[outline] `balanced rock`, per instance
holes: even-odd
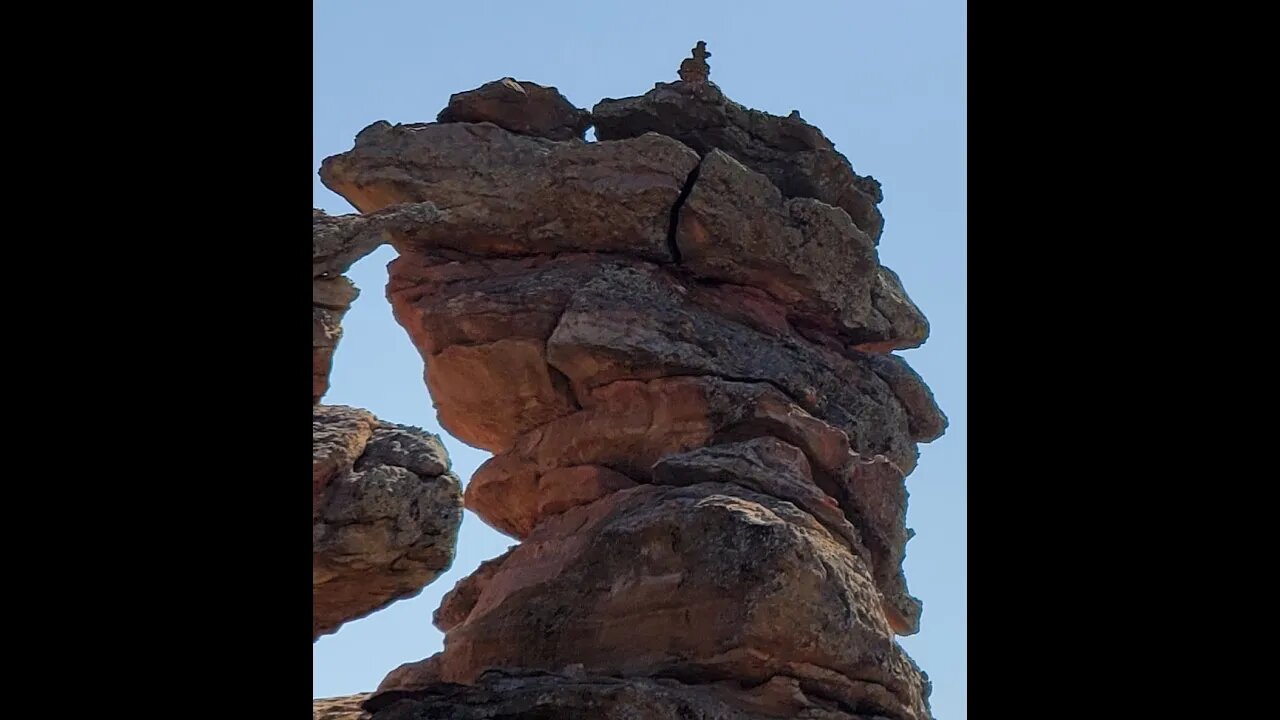
[[[431,618],[445,634],[443,651],[392,671],[364,706],[378,720],[405,718],[788,717],[929,720],[929,682],[894,640],[919,630],[922,609],[905,580],[907,478],[920,460],[918,445],[941,437],[948,422],[923,380],[894,352],[925,343],[930,325],[895,273],[878,261],[881,191],[797,113],[781,118],[741,107],[710,82],[705,42],[680,67],[680,82],[658,85],[643,97],[601,101],[592,112],[599,142],[581,141],[582,115],[553,89],[508,78],[456,96],[434,124],[370,124],[349,151],[324,160],[320,178],[364,213],[352,222],[397,249],[386,291],[395,316],[424,360],[424,378],[442,426],[459,440],[494,453],[469,479],[463,503],[484,522],[521,542],[459,582]],[[331,493],[329,473],[369,451],[351,441],[331,443],[316,485]],[[375,437],[376,420],[350,416],[348,432]]]
[[[473,90],[452,95],[446,108],[438,114],[437,121],[443,123],[475,123],[490,122],[514,133],[556,140],[583,140],[586,129],[591,125],[590,112],[573,106],[555,87],[546,87],[529,81],[518,81],[509,78],[487,83]]]
[[[415,428],[382,422],[366,411],[340,406],[315,406],[313,414],[313,637],[334,633],[343,623],[365,616],[397,600],[413,596],[451,566],[461,519],[461,489],[459,479],[449,471],[449,460],[438,438]]]

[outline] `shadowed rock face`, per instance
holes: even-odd
[[[632,720],[763,720],[767,718],[803,718],[807,720],[873,720],[882,716],[872,712],[845,712],[839,703],[805,691],[802,681],[781,675],[747,690],[732,682],[685,683],[675,679],[620,678],[574,673],[517,673],[494,671],[481,676],[474,685],[438,684],[421,690],[387,691],[367,703],[381,720],[434,720],[441,717],[456,720],[595,720],[625,717]],[[353,717],[334,717],[330,720],[358,720]]]
[[[344,623],[364,616],[399,599],[413,596],[451,565],[461,516],[461,489],[438,438],[415,428],[381,422],[365,411],[341,406],[316,406],[313,411],[313,633],[316,638],[336,631]]]
[[[797,678],[829,697],[853,707],[875,703],[878,713],[897,718],[927,718],[920,700],[924,679],[895,643],[865,563],[807,513],[788,502],[723,483],[700,483],[686,487],[640,487],[617,492],[547,519],[492,572],[466,618],[448,631],[444,652],[422,680],[471,683],[488,667],[516,667],[552,670],[576,663],[595,673],[699,679],[732,678],[758,685],[779,674]],[[400,687],[413,686],[413,678],[401,676]]]
[[[468,481],[464,504],[491,526],[522,542],[458,583],[432,618],[446,636],[442,653],[392,671],[366,706],[375,718],[786,717],[928,720],[928,681],[893,639],[918,631],[921,609],[901,572],[907,544],[905,479],[919,461],[917,444],[941,437],[948,423],[922,379],[894,351],[924,344],[930,327],[894,272],[878,263],[880,188],[857,174],[823,134],[797,117],[778,118],[731,103],[710,80],[705,45],[698,44],[678,83],[659,85],[644,97],[601,101],[591,114],[601,142],[583,143],[583,115],[553,89],[507,79],[453,97],[436,124],[372,124],[358,135],[353,150],[324,160],[321,179],[366,214],[349,221],[397,248],[386,291],[394,313],[425,361],[425,378],[442,426],[463,442],[495,453]],[[356,452],[339,443],[325,468]]]

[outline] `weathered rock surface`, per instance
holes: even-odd
[[[923,703],[924,678],[896,644],[866,565],[812,516],[788,502],[724,483],[702,483],[686,487],[645,486],[625,490],[546,519],[489,577],[468,616],[447,633],[444,650],[424,680],[473,684],[487,667],[553,670],[580,663],[589,674],[674,677],[692,682],[731,679],[754,686],[780,674],[791,677],[826,698],[902,720],[929,717]],[[412,686],[412,678],[400,677],[399,686]]]
[[[877,206],[884,198],[877,180],[855,174],[848,160],[819,129],[807,123],[796,112],[785,118],[746,108],[728,99],[713,83],[657,83],[654,89],[642,96],[620,99],[604,99],[591,110],[598,140],[616,140],[656,132],[678,140],[703,155],[716,148],[724,151],[746,166],[766,176],[786,197],[808,197],[845,210],[856,225],[875,242],[879,241],[885,221]]]
[[[313,700],[313,720],[369,720],[370,714],[364,710],[362,706],[370,697],[371,693],[364,693],[356,695],[318,699]]]
[[[700,374],[770,382],[785,390],[811,411],[852,435],[858,453],[887,455],[909,472],[916,457],[907,410],[926,416],[915,424],[933,429],[938,412],[930,398],[916,393],[910,406],[900,403],[867,354],[816,345],[796,332],[786,320],[787,306],[766,296],[742,297],[746,292],[682,281],[658,266],[617,257],[584,254],[468,262],[431,260],[412,252],[393,262],[388,292],[395,314],[427,359],[429,383],[443,426],[461,440],[493,452],[504,452],[520,434],[574,411],[589,388],[621,379]],[[739,347],[754,347],[752,354],[736,352]],[[891,377],[910,380],[895,369]]]
[[[804,449],[810,460],[824,469],[839,470],[849,458],[848,436],[806,413],[769,384],[735,382],[709,376],[615,382],[592,391],[584,400],[584,410],[547,424],[521,437],[511,450],[484,462],[473,475],[466,490],[466,506],[493,527],[516,538],[525,538],[543,517],[543,477],[561,468],[596,466],[611,469],[636,482],[652,482],[651,468],[662,458],[719,441],[729,442],[770,435]]]
[[[562,143],[514,134],[490,123],[462,123],[395,125],[379,121],[358,134],[354,150],[325,159],[320,174],[323,183],[367,214],[400,203],[431,203],[444,213],[442,221],[392,233],[392,241],[400,252],[446,248],[477,255],[512,256],[570,251],[620,252],[658,261],[669,261],[668,238],[672,210],[698,160],[697,154],[675,140],[654,133],[618,142]]]
[[[657,267],[635,264],[627,266],[606,266],[574,294],[547,344],[548,362],[572,381],[575,388],[588,389],[623,379],[644,379],[682,375],[711,375],[745,381],[768,382],[781,389],[812,414],[847,433],[855,451],[867,455],[884,454],[906,471],[914,468],[918,453],[910,433],[907,411],[884,381],[861,356],[849,356],[818,346],[793,333],[767,333],[726,319],[711,302],[698,302],[699,287],[681,284]]]
[[[947,428],[948,420],[937,404],[931,391],[920,376],[900,356],[892,355],[867,354],[863,356],[871,365],[875,373],[887,383],[906,411],[912,438],[918,442],[930,442],[942,436]],[[907,468],[903,468],[906,473],[911,471]]]
[[[751,170],[721,150],[710,150],[699,167],[697,179],[679,213],[676,240],[684,267],[701,277],[763,289],[784,303],[793,320],[834,330],[856,344],[875,343],[883,351],[920,346],[926,339],[928,327],[926,319],[908,298],[892,272],[885,276],[879,266],[873,241],[838,208],[807,197],[786,198],[764,175]]]
[[[836,499],[827,494],[816,484],[809,461],[800,449],[773,437],[758,437],[747,441],[702,447],[687,452],[667,456],[658,461],[652,469],[653,482],[660,485],[687,486],[705,483],[728,483],[790,502],[822,523],[833,536],[844,541],[855,554],[866,556],[859,533],[848,521]]]
[[[439,683],[418,689],[378,693],[366,703],[377,720],[595,720],[617,719],[640,720],[764,720],[768,718],[794,718],[802,720],[874,720],[884,715],[845,712],[839,703],[806,693],[801,680],[778,675],[761,685],[746,689],[733,682],[686,684],[674,679],[619,678],[571,672],[547,673],[491,671],[481,676],[474,685]]]
[[[448,458],[438,438],[415,428],[382,422],[366,411],[340,406],[316,406],[313,410],[313,631],[315,638],[335,632],[343,623],[360,618],[397,600],[412,596],[450,567],[462,514],[460,481],[450,472]]]
[[[382,231],[381,219],[354,215],[331,216],[321,210],[313,208],[313,278],[333,278],[345,273],[356,262],[371,253],[387,241]]]
[[[459,122],[465,123],[489,122],[514,133],[562,141],[575,139],[583,140],[586,129],[591,125],[590,112],[573,106],[555,87],[547,87],[531,82],[506,79],[490,82],[474,90],[452,95],[446,108],[438,114],[437,121],[441,123]]]
[[[482,562],[472,574],[459,581],[457,585],[442,598],[441,604],[433,614],[432,623],[442,632],[447,632],[454,626],[464,621],[474,607],[484,589],[511,553],[513,547],[502,555]],[[389,677],[379,689],[385,688],[390,680],[394,686],[394,679]]]
[[[397,248],[386,291],[394,312],[425,361],[425,378],[442,425],[460,440],[495,453],[469,480],[464,503],[491,526],[523,542],[456,584],[432,618],[445,635],[444,651],[389,673],[368,706],[378,718],[789,717],[928,720],[928,682],[893,639],[918,630],[921,609],[901,573],[907,545],[905,478],[918,462],[917,444],[940,437],[948,422],[920,377],[894,351],[925,343],[930,326],[893,271],[878,262],[880,188],[857,174],[826,137],[795,114],[783,119],[733,104],[709,79],[709,53],[701,42],[680,68],[681,83],[660,84],[644,97],[601,101],[594,110],[599,142],[583,143],[584,115],[553,89],[507,78],[452,97],[435,124],[372,124],[357,136],[354,150],[326,159],[320,177],[362,211],[359,235]],[[317,517],[329,511],[336,467],[357,475],[381,424],[370,416],[349,415],[341,437],[317,452]]]
[[[313,210],[313,404],[319,402],[328,390],[328,380],[334,353],[341,338],[341,321],[359,293],[351,281],[342,275],[357,261],[377,248],[384,240],[378,231],[370,231],[366,219],[350,216],[333,218],[317,208]]]
[[[517,435],[571,412],[577,408],[567,381],[547,363],[544,343],[523,339],[506,339],[483,345],[454,345],[428,358],[427,379],[441,426],[452,434],[482,448],[498,451],[508,448]]]

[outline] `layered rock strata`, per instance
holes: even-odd
[[[892,271],[878,263],[880,186],[857,174],[823,134],[797,117],[778,118],[731,103],[709,80],[702,43],[680,77],[639,98],[602,101],[591,113],[599,142],[582,142],[569,101],[508,79],[454,97],[438,123],[368,126],[349,151],[323,162],[322,181],[355,205],[398,251],[386,289],[396,317],[425,359],[425,377],[443,427],[462,441],[494,453],[467,484],[466,507],[521,543],[459,584],[434,616],[446,636],[443,653],[393,671],[367,706],[375,718],[701,717],[928,718],[928,681],[893,639],[917,631],[921,604],[910,595],[901,569],[907,538],[905,477],[918,462],[917,444],[940,437],[947,423],[922,380],[893,350],[920,346],[929,326]]]

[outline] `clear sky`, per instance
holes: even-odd
[[[795,109],[826,133],[860,173],[873,175],[883,184],[886,224],[879,257],[900,275],[908,292],[930,319],[933,334],[924,347],[903,354],[930,385],[951,423],[946,436],[922,447],[920,466],[909,478],[908,525],[918,532],[909,544],[905,568],[910,589],[924,602],[921,633],[900,642],[934,681],[933,710],[941,720],[965,720],[967,713],[966,513],[967,453],[966,4],[961,0],[794,0],[784,3],[749,0],[608,2],[557,0],[458,3],[318,0],[314,3],[314,205],[334,215],[355,212],[349,204],[323,187],[315,173],[324,157],[351,149],[355,134],[373,121],[432,122],[451,94],[506,76],[556,86],[577,106],[589,108],[601,98],[641,95],[659,81],[675,81],[677,67],[698,39],[707,40],[713,79],[734,101],[782,116]],[[439,429],[423,380],[422,360],[392,315],[384,296],[386,268],[395,251],[385,247],[353,267],[350,276],[363,293],[346,317],[325,403],[364,407],[385,420],[422,427],[443,437],[456,473],[465,481],[488,454],[461,444]],[[442,595],[484,560],[502,553],[512,542],[466,512],[452,569],[418,595],[349,625],[314,645],[314,695],[319,698],[372,690],[390,668],[438,652],[443,638],[430,621]]]

